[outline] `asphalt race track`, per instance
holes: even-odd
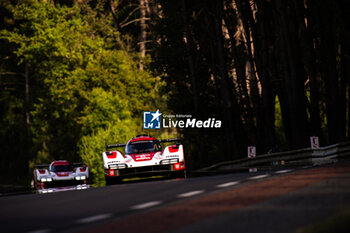
[[[350,161],[321,167],[289,169],[250,173],[246,172],[223,175],[173,180],[161,180],[137,183],[129,183],[98,188],[43,194],[31,194],[0,197],[0,232],[8,233],[13,232],[35,232],[39,233],[62,232],[87,232],[91,233],[110,232],[147,232],[151,233],[162,232],[270,232],[295,232],[299,229],[314,223],[320,222],[350,207]]]

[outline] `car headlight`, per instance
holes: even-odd
[[[111,164],[113,165],[109,165],[109,169],[123,169],[127,168],[127,165],[125,164]]]
[[[160,164],[163,165],[173,164],[178,163],[179,159],[175,158],[176,159],[169,159],[161,160]]]
[[[44,177],[39,180],[42,182],[52,182],[52,178],[50,177]]]
[[[75,179],[78,180],[85,180],[86,178],[86,176],[76,176]]]
[[[164,159],[166,160],[163,160],[159,163],[162,165],[166,165],[170,164],[170,160],[168,159]]]
[[[172,164],[178,163],[179,159],[175,158],[177,159],[171,159],[170,162]]]
[[[122,169],[126,168],[126,164],[118,164],[118,169]]]

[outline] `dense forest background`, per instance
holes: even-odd
[[[139,133],[148,133],[158,137],[181,136],[185,145],[187,166],[192,169],[206,166],[221,161],[245,157],[247,145],[256,145],[258,154],[263,154],[276,145],[282,150],[309,147],[309,136],[318,136],[322,146],[346,140],[350,133],[349,117],[350,107],[350,16],[345,0],[183,0],[176,1],[148,0],[0,0],[0,183],[14,182],[30,175],[34,164],[47,163],[55,159],[68,159],[72,161],[84,161],[90,168],[96,182],[103,179],[101,152],[107,143],[124,142]],[[190,114],[197,119],[213,118],[223,120],[222,129],[179,129],[171,131],[147,131],[142,129],[142,112],[158,110],[164,113]]]

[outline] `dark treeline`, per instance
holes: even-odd
[[[265,153],[276,144],[286,150],[310,146],[309,136],[315,135],[320,137],[321,146],[345,140],[349,135],[349,62],[350,22],[344,1],[271,0],[195,1],[161,1],[163,16],[155,26],[159,28],[161,44],[154,57],[158,67],[163,63],[162,69],[166,70],[168,89],[171,94],[168,106],[175,111],[185,111],[201,117],[214,116],[224,120],[223,129],[219,132],[215,131],[198,134],[188,130],[183,133],[196,146],[198,159],[204,159],[203,163],[210,163],[214,160],[234,159],[246,155],[247,145],[256,145],[259,153]],[[278,119],[280,113],[282,118]]]
[[[143,131],[138,127],[140,112],[158,109],[164,113],[190,114],[197,119],[215,118],[223,122],[221,129],[177,129],[184,139],[188,166],[195,169],[221,161],[235,159],[246,156],[247,145],[256,145],[258,154],[265,153],[276,144],[283,150],[309,147],[309,136],[318,136],[322,146],[346,140],[350,133],[349,117],[350,107],[350,21],[345,0],[181,0],[177,1],[155,0],[64,0],[28,1],[5,0],[0,2],[0,43],[1,160],[2,170],[18,167],[27,168],[29,163],[48,161],[63,153],[72,158],[85,151],[98,150],[105,141],[99,139],[100,135],[124,140],[131,135]],[[103,114],[107,111],[114,113],[109,115]],[[129,122],[119,127],[120,122]]]

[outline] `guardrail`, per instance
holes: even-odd
[[[223,172],[233,170],[239,170],[247,168],[282,165],[285,166],[312,165],[319,165],[338,162],[337,161],[343,158],[350,157],[350,142],[344,142],[324,147],[317,148],[315,149],[307,148],[285,152],[281,152],[261,155],[255,157],[223,162],[195,171],[200,173],[205,172]]]

